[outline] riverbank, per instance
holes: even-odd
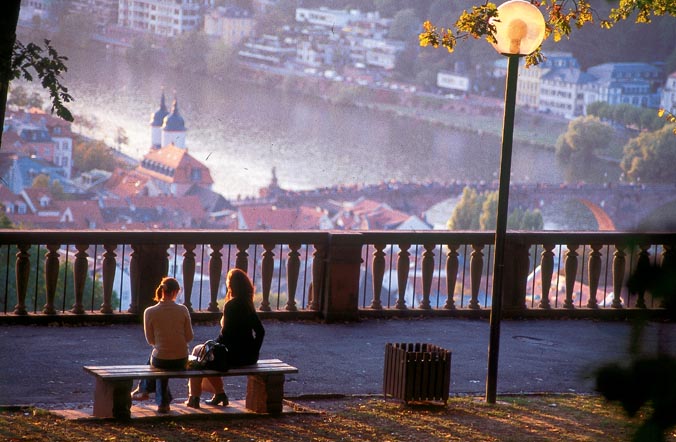
[[[489,134],[500,138],[502,134],[502,124],[504,103],[498,99],[469,95],[462,98],[454,99],[427,93],[418,93],[402,90],[395,91],[307,76],[295,71],[278,69],[272,71],[262,66],[244,65],[239,67],[241,75],[236,75],[233,79],[250,82],[259,86],[269,87],[309,97],[317,98],[335,105],[354,106],[388,114],[392,116],[422,121],[460,131],[473,133],[478,135]],[[565,118],[517,109],[513,141],[553,151],[558,137],[567,130],[568,122]]]

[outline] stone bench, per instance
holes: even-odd
[[[245,407],[257,413],[278,414],[282,412],[282,404],[284,392],[284,374],[298,373],[298,369],[277,359],[259,360],[257,364],[232,368],[226,372],[201,369],[188,369],[180,371],[173,371],[160,369],[145,365],[91,366],[83,366],[84,370],[96,377],[94,404],[93,413],[94,417],[108,418],[129,419],[131,415],[131,393],[133,381],[140,379],[208,377],[215,376],[223,377],[230,376],[248,376]]]

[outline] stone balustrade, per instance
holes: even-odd
[[[0,320],[75,317],[83,320],[137,317],[153,301],[154,289],[165,274],[178,278],[183,288],[180,300],[195,314],[215,318],[222,307],[225,273],[234,266],[248,272],[257,287],[256,304],[262,314],[277,317],[306,317],[348,321],[363,316],[417,315],[486,315],[491,306],[494,234],[489,232],[389,232],[152,231],[9,231],[0,233]],[[660,310],[661,305],[647,293],[630,293],[626,286],[627,277],[638,267],[654,264],[676,270],[674,255],[675,233],[581,232],[508,232],[503,305],[506,314],[531,315],[583,312],[588,316],[599,316],[601,311]]]

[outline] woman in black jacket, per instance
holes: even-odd
[[[228,350],[228,365],[232,367],[255,364],[258,359],[261,346],[265,335],[265,331],[253,305],[254,286],[246,273],[240,269],[235,268],[228,272],[226,279],[227,294],[221,324],[221,331],[217,339],[218,342],[226,346]],[[204,402],[210,405],[228,405],[228,398],[224,390],[222,377],[208,377],[203,384],[202,378],[191,378],[189,382],[189,398],[185,405],[198,409],[202,387],[215,393],[212,399]],[[200,345],[193,348],[193,355],[198,354]]]

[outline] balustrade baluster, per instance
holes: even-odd
[[[129,268],[131,288],[131,300],[128,312],[132,314],[136,314],[139,313],[139,297],[140,293],[141,277],[139,269],[140,265],[141,246],[137,244],[131,244],[131,248]]]
[[[473,250],[470,256],[470,273],[471,295],[471,299],[468,307],[471,309],[480,309],[480,305],[478,299],[484,262],[483,257],[484,256],[482,251],[485,245],[481,244],[472,244],[471,246]],[[501,296],[501,294],[493,293],[493,296]]]
[[[565,260],[565,274],[566,294],[566,298],[564,302],[564,308],[569,309],[574,309],[573,294],[576,280],[578,264],[578,255],[577,251],[578,245],[571,245],[567,245],[567,250]]]
[[[312,267],[311,295],[311,299],[308,304],[311,310],[316,311],[320,310],[320,296],[323,285],[323,278],[325,266],[326,252],[325,244],[321,243],[315,243],[314,247]]]
[[[624,247],[616,243],[615,247],[615,251],[613,255],[613,295],[612,308],[622,308],[621,294],[624,286],[624,281],[626,261]]]
[[[187,244],[183,244],[183,248],[184,248],[182,269],[183,275],[183,281],[184,303],[183,303],[190,312],[194,312],[192,305],[192,294],[196,267],[196,263],[194,249],[196,248],[196,244],[189,243]]]
[[[381,294],[385,269],[385,258],[386,254],[384,251],[386,244],[378,243],[374,244],[374,248],[372,264],[372,276],[373,298],[370,309],[382,310]]]
[[[408,279],[410,267],[410,254],[408,251],[410,244],[403,243],[398,245],[400,249],[398,254],[397,265],[398,289],[398,298],[395,307],[396,309],[403,310],[407,309],[405,298],[407,283],[408,285]]]
[[[245,272],[248,272],[248,259],[249,255],[247,251],[249,246],[249,243],[237,243],[236,246],[238,250],[236,257],[235,266]]]
[[[541,300],[539,304],[539,308],[544,309],[550,309],[551,307],[549,299],[549,294],[551,286],[554,266],[554,252],[555,244],[548,243],[543,245],[543,250],[541,254],[541,267],[540,271],[541,275],[541,285],[542,291],[541,296]]]
[[[423,253],[422,266],[422,274],[423,296],[418,308],[426,310],[431,309],[430,296],[431,292],[431,288],[434,270],[434,252],[435,244],[424,244],[423,246],[425,250]]]
[[[210,255],[209,264],[210,290],[210,302],[207,310],[210,312],[219,312],[217,301],[220,284],[222,268],[222,254],[220,251],[224,244],[210,244],[212,251]]]
[[[30,271],[30,255],[29,251],[31,246],[27,244],[19,244],[17,247],[15,270],[17,293],[17,303],[14,309],[14,313],[18,315],[27,315],[27,311],[25,302],[27,290]]]
[[[601,244],[590,244],[592,251],[589,255],[588,262],[588,271],[589,299],[587,305],[588,308],[598,308],[597,293],[601,270],[601,254],[599,250],[604,246]]]
[[[262,272],[262,302],[260,308],[261,311],[271,311],[269,299],[270,295],[272,280],[274,272],[274,252],[275,244],[264,244],[263,245],[264,250],[262,254],[263,259],[261,264]]]
[[[668,273],[672,275],[676,273],[676,253],[674,253],[673,246],[664,243],[662,253],[661,268],[663,272]],[[667,308],[668,303],[668,299],[665,295],[662,299],[660,307],[663,308]],[[676,304],[676,298],[671,302]]]
[[[56,314],[54,303],[60,264],[58,258],[60,256],[57,252],[60,246],[56,244],[46,244],[47,251],[44,267],[45,275],[46,303],[43,308],[43,314],[53,315]]]
[[[75,301],[70,312],[77,314],[84,314],[83,302],[83,298],[88,266],[88,260],[87,262],[88,255],[87,250],[89,246],[86,244],[76,244],[75,247],[77,251],[75,255],[75,261],[73,267],[73,276]]]
[[[648,250],[650,248],[650,244],[639,244],[639,250],[637,264],[635,271],[646,275],[645,271],[650,265],[650,254]],[[636,303],[637,308],[646,309],[645,298],[645,289],[641,288],[638,292],[638,295]]]
[[[105,244],[104,247],[105,251],[102,266],[103,301],[99,312],[106,314],[113,314],[112,303],[112,297],[113,287],[116,270],[116,255],[115,251],[118,245]],[[124,254],[121,258],[124,259]]]
[[[454,300],[454,294],[457,281],[457,274],[459,267],[458,253],[457,251],[460,246],[455,244],[447,244],[448,250],[446,262],[446,283],[447,299],[444,308],[450,310],[452,310],[456,308]]]
[[[295,243],[289,244],[289,248],[287,264],[287,302],[285,308],[288,311],[297,311],[295,298],[299,275],[300,265],[300,254],[298,251],[302,245]]]

